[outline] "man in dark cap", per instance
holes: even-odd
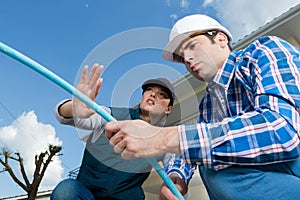
[[[51,194],[51,199],[58,200],[67,199],[65,200],[86,199],[122,199],[141,200],[145,198],[142,185],[149,175],[152,167],[148,162],[143,159],[132,161],[126,161],[122,159],[120,155],[114,153],[114,147],[110,146],[108,138],[104,135],[104,129],[106,122],[102,117],[98,115],[90,108],[76,98],[72,100],[65,100],[59,103],[55,109],[55,115],[60,123],[75,126],[80,129],[91,130],[91,134],[88,137],[82,162],[79,173],[76,179],[67,179],[60,182]],[[151,124],[158,126],[163,126],[168,116],[172,110],[175,96],[173,87],[167,79],[163,78],[157,78],[148,80],[142,84],[142,98],[139,104],[136,108],[124,108],[102,107],[117,120],[136,119],[141,119]],[[87,73],[88,67],[84,67],[81,78],[77,88],[94,101],[100,89],[102,82],[100,77],[103,67],[95,64],[89,74]]]

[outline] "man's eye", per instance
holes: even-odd
[[[162,93],[160,94],[162,98],[167,98],[167,95],[164,93]]]
[[[189,49],[192,50],[194,49],[197,44],[197,42],[193,42],[195,43],[191,43],[189,46]]]

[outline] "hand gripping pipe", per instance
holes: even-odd
[[[94,110],[98,114],[102,117],[108,122],[116,121],[116,119],[114,118],[104,110],[97,104],[73,86],[52,72],[35,61],[26,56],[10,47],[1,42],[0,43],[0,51],[14,59],[22,63],[50,80],[58,85],[77,98]],[[164,171],[160,165],[158,164],[154,158],[147,158],[147,160],[161,177],[166,184],[176,197],[180,200],[184,200],[184,198],[174,184],[170,178]]]

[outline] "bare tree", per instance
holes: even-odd
[[[25,190],[28,196],[28,200],[34,200],[36,197],[38,190],[38,188],[41,182],[47,168],[51,161],[54,156],[58,156],[62,154],[57,154],[62,150],[61,146],[59,146],[49,145],[48,150],[44,151],[46,152],[42,152],[38,155],[35,155],[35,170],[33,176],[32,182],[30,183],[24,167],[23,160],[19,152],[13,153],[14,155],[8,150],[4,148],[3,149],[1,154],[0,155],[0,163],[4,166],[3,170],[0,171],[0,173],[7,171],[13,180],[15,182],[23,189]],[[10,163],[8,162],[11,160],[18,162],[20,167],[20,170],[23,180],[19,179],[16,175],[12,168]]]

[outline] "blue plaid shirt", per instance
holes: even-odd
[[[217,170],[233,165],[258,165],[282,162],[298,158],[300,150],[299,140],[300,132],[300,56],[298,50],[282,39],[272,36],[270,37],[263,37],[250,44],[246,49],[231,53],[226,62],[206,88],[206,93],[199,106],[200,114],[198,124],[178,126],[181,152],[185,162],[180,162],[181,156],[173,156],[165,167],[167,173],[179,173],[187,179],[192,173],[185,169],[193,169],[188,166],[184,167],[185,163],[202,165]]]

